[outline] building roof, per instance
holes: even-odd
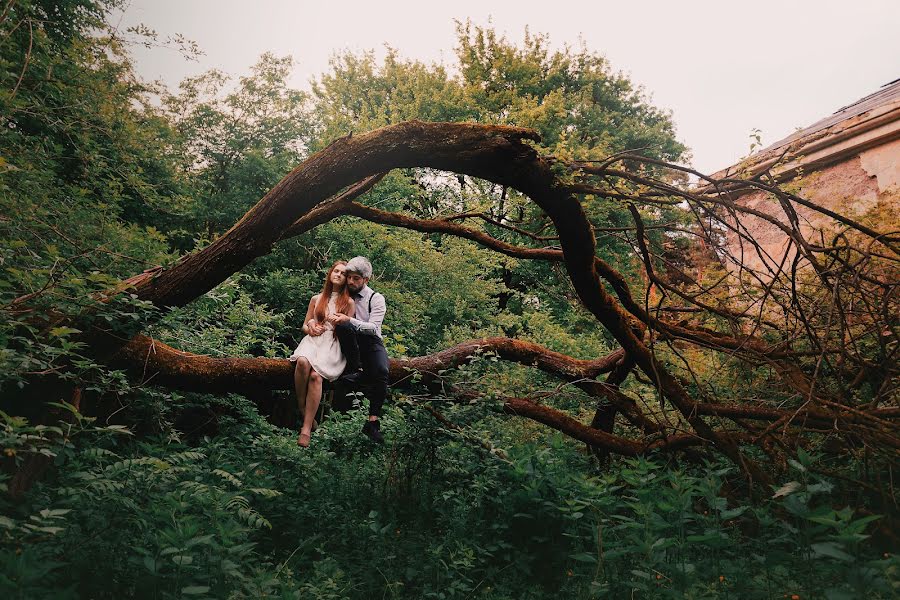
[[[780,140],[760,151],[761,154],[772,149],[779,148],[794,141],[818,132],[851,118],[900,100],[900,78],[882,86],[879,90],[837,110],[831,115],[820,120],[815,123]]]
[[[791,179],[801,168],[808,170],[821,167],[872,147],[900,138],[900,77],[884,85],[875,92],[841,108],[831,115],[772,144],[739,163],[714,174],[714,178],[722,178],[738,173],[753,177],[768,171],[781,180]]]

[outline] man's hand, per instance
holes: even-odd
[[[308,335],[315,337],[321,335],[326,330],[324,324],[320,324],[315,320],[311,319],[306,325]]]
[[[350,321],[350,317],[342,313],[335,313],[327,316],[326,320],[336,326],[340,324],[346,323]]]

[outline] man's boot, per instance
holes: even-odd
[[[366,421],[362,429],[362,433],[368,437],[373,441],[380,444],[384,444],[384,437],[380,430],[380,420],[375,420],[373,421]]]

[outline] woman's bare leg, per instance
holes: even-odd
[[[300,434],[301,439],[305,438],[308,444],[309,437],[311,433],[316,414],[320,404],[322,392],[322,378],[314,369],[309,373],[308,382],[308,386],[306,394],[306,408],[303,425]]]
[[[295,393],[297,398],[299,413],[302,417],[305,413],[307,397],[308,381],[311,370],[311,366],[307,359],[299,357],[296,362],[294,372]]]

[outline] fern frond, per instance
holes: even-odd
[[[224,470],[220,469],[215,469],[211,472],[218,476],[227,481],[236,487],[243,487],[243,482],[232,474]]]

